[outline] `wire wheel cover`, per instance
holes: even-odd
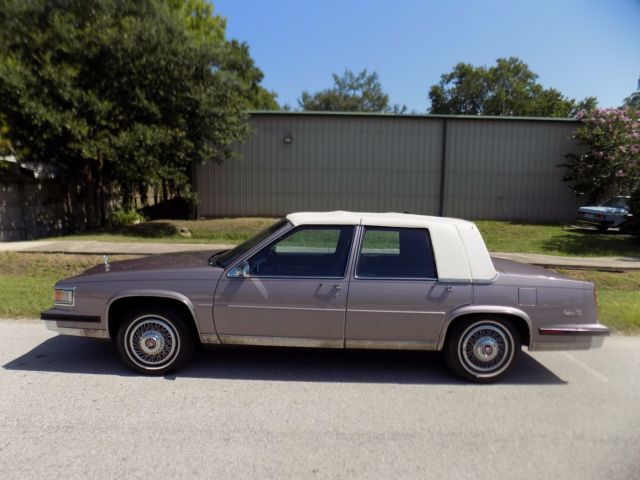
[[[494,373],[502,368],[507,366],[509,360],[512,356],[511,352],[513,343],[511,336],[506,330],[497,324],[489,323],[474,324],[466,330],[461,339],[459,351],[460,357],[464,367],[469,370],[482,373]]]
[[[179,340],[175,329],[171,323],[159,317],[151,316],[153,317],[143,317],[133,322],[127,330],[125,337],[127,340],[128,346],[127,351],[132,361],[144,367],[161,367],[173,359],[179,346]]]

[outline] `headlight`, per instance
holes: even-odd
[[[59,305],[74,306],[74,288],[54,288],[54,305]]]

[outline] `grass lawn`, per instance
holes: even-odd
[[[25,253],[0,252],[0,318],[38,318],[41,311],[52,306],[52,289],[55,282],[60,279],[78,274],[88,268],[103,262],[102,255],[33,254]],[[640,333],[640,272],[626,272],[622,273],[610,272],[567,270],[559,270],[559,272],[572,278],[594,282],[597,286],[600,320],[616,332],[634,334]],[[110,262],[133,257],[131,256],[110,256]]]
[[[578,229],[556,224],[531,224],[518,222],[488,221],[476,221],[491,252],[534,253],[571,256],[640,256],[640,241],[633,237],[616,233],[600,234],[594,230]],[[248,218],[224,218],[192,221],[184,220],[170,220],[154,221],[117,230],[95,231],[61,237],[56,237],[51,239],[75,239],[120,242],[162,242],[234,244],[239,243],[276,221],[275,218]],[[187,227],[191,233],[191,238],[184,237],[177,233],[178,227]]]
[[[90,267],[94,266],[103,262],[103,257],[99,255],[34,254],[7,252],[0,252],[0,318],[39,318],[40,311],[53,307],[53,286],[57,280],[78,274]],[[129,256],[110,256],[110,262],[135,257]]]
[[[594,230],[574,228],[556,224],[532,224],[519,222],[487,221],[476,221],[476,222],[490,251],[495,252],[520,253],[534,253],[565,256],[580,256],[587,257],[610,256],[635,256],[640,257],[640,241],[634,237],[617,233],[601,234]]]

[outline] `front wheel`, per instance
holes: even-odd
[[[177,370],[186,364],[192,356],[195,348],[195,339],[193,334],[186,326],[180,315],[169,309],[156,308],[148,310],[140,309],[129,313],[123,321],[117,333],[116,342],[119,355],[128,366],[141,373],[151,375],[162,375]]]
[[[498,317],[476,318],[465,319],[452,327],[444,352],[446,362],[455,373],[469,380],[479,383],[489,383],[501,380],[513,366],[521,349],[521,343],[517,330],[507,321]]]

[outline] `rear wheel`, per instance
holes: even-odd
[[[608,228],[607,226],[603,226],[599,225],[595,227],[599,233],[603,233],[607,232]]]
[[[151,375],[162,375],[177,370],[185,365],[192,357],[196,343],[195,336],[178,313],[172,310],[164,308],[149,308],[132,311],[128,313],[117,331],[116,344],[119,355],[126,364],[138,372]]]
[[[507,321],[498,317],[473,317],[462,321],[452,327],[444,352],[446,362],[455,373],[469,380],[480,383],[489,383],[501,380],[512,367],[521,349],[521,343],[517,330]]]

